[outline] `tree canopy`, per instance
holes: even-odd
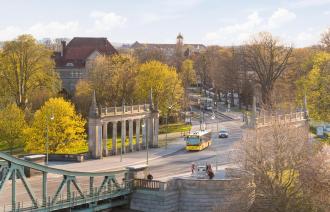
[[[101,56],[97,57],[90,71],[90,80],[92,87],[96,92],[97,97],[100,104],[107,105],[121,105],[123,101],[131,103],[134,99],[133,95],[135,88],[135,78],[137,74],[138,64],[137,60],[133,57],[129,55],[115,55],[111,56]]]
[[[3,49],[0,53],[0,83],[6,91],[6,95],[13,98],[18,106],[23,109],[27,108],[30,96],[34,93],[38,92],[39,89],[43,88],[53,92],[54,93],[59,90],[60,85],[58,76],[54,69],[54,63],[51,57],[53,53],[43,45],[38,43],[31,35],[21,35],[16,39],[11,41],[5,42]]]
[[[182,99],[183,95],[183,89],[181,80],[180,80],[175,68],[169,66],[160,62],[156,61],[150,61],[141,65],[137,76],[136,96],[142,102],[147,100],[151,89],[152,89],[153,99],[155,106],[164,114],[168,109],[170,106],[172,111],[176,110],[180,108],[180,103]]]
[[[325,52],[320,53],[316,54],[313,60],[313,67],[306,77],[302,77],[297,83],[300,88],[298,95],[299,100],[303,99],[305,93],[307,97],[307,107],[311,118],[317,121],[323,121],[330,122],[330,86],[329,88],[330,82],[330,54]]]
[[[23,132],[27,126],[27,124],[25,120],[23,111],[14,104],[8,104],[4,109],[0,110],[0,149],[3,150],[9,149],[12,154],[12,151],[16,148],[20,148],[24,146],[24,141]]]
[[[79,115],[77,115],[73,105],[70,102],[66,101],[62,98],[50,98],[41,108],[41,109],[35,112],[33,122],[31,127],[25,130],[26,142],[25,150],[28,152],[39,153],[45,152],[45,149],[47,132],[48,130],[49,152],[52,153],[70,153],[74,152],[76,148],[80,148],[81,146],[86,145],[86,135],[84,127],[87,122]]]

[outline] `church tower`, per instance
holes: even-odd
[[[179,33],[177,37],[176,45],[177,44],[179,46],[183,46],[183,37],[181,33]]]

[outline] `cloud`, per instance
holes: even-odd
[[[50,37],[54,38],[59,37],[70,37],[74,36],[78,33],[80,28],[79,23],[74,21],[70,22],[59,22],[53,21],[55,22],[43,23],[37,23],[29,27],[25,28],[13,26],[9,26],[3,29],[0,29],[0,40],[9,40],[14,38],[21,34],[30,34],[38,38]]]
[[[36,24],[30,27],[26,30],[26,33],[31,34],[35,36],[40,38],[45,37],[54,37],[52,38],[59,37],[71,37],[75,35],[80,31],[80,27],[79,22],[73,21],[69,22],[62,22],[64,23],[59,22],[39,23]]]
[[[103,32],[111,30],[115,28],[121,27],[124,26],[127,20],[128,19],[124,17],[111,12],[107,13],[108,12],[97,11],[93,11],[90,15],[91,18],[94,19],[94,28],[95,30]]]
[[[127,20],[126,18],[111,12],[108,13],[99,11],[95,11],[90,13],[90,17],[92,21],[92,24],[83,26],[77,21],[60,22],[56,21],[46,22],[39,22],[27,27],[12,26],[8,26],[0,29],[0,40],[8,40],[16,38],[19,34],[31,34],[38,39],[47,37],[51,38],[64,37],[85,36],[96,35],[103,35],[108,34],[110,30],[124,26]]]
[[[269,28],[276,28],[282,26],[282,25],[295,19],[296,17],[295,13],[289,11],[286,9],[280,8],[274,12],[271,16],[268,21],[268,24]]]
[[[290,0],[290,4],[295,7],[308,7],[321,6],[325,5],[330,4],[330,0],[298,0],[294,1]]]
[[[248,39],[252,35],[258,32],[263,31],[271,31],[275,29],[279,28],[288,23],[292,21],[296,18],[295,14],[287,9],[279,8],[271,14],[268,18],[261,18],[258,12],[254,12],[247,16],[246,20],[241,23],[237,23],[232,25],[223,26],[216,31],[207,33],[205,36],[205,41],[213,43],[218,41],[226,45],[241,44]]]

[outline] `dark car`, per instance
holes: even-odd
[[[228,138],[229,134],[227,130],[223,129],[224,130],[220,130],[219,134],[219,138]]]

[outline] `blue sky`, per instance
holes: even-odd
[[[32,34],[39,39],[47,37],[51,38],[81,36],[108,37],[110,41],[128,43],[136,41],[144,42],[173,43],[178,32],[182,33],[186,43],[197,43],[225,45],[236,45],[244,43],[254,34],[260,31],[269,31],[287,43],[293,43],[295,47],[300,47],[318,43],[321,33],[330,27],[330,0],[253,0],[247,1],[237,0],[126,0],[43,0],[0,0],[0,40],[14,39],[18,34],[27,33]]]

